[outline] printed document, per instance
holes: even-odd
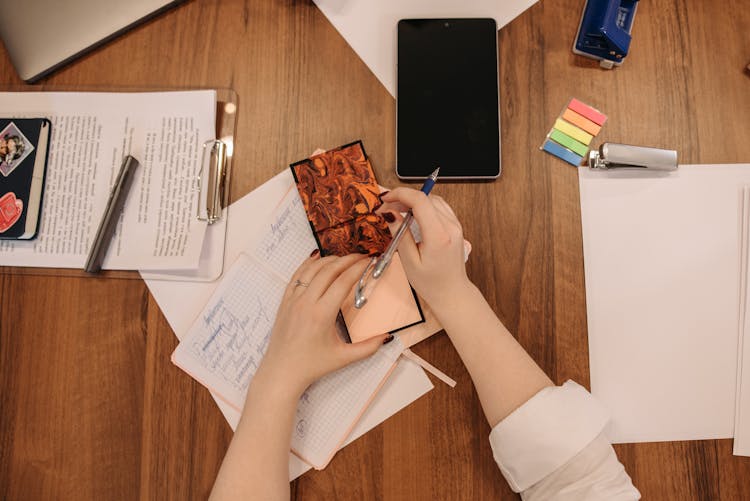
[[[3,241],[0,245],[0,265],[82,268],[103,214],[112,187],[124,156],[131,154],[140,164],[102,268],[109,269],[171,270],[197,268],[207,224],[197,220],[198,178],[204,142],[215,139],[216,91],[198,91],[140,93],[66,92],[0,92],[0,108],[9,117],[48,117],[53,124],[39,236],[33,241]]]

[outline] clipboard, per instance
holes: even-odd
[[[32,275],[74,277],[97,277],[104,278],[166,280],[209,282],[216,280],[223,274],[230,187],[236,123],[239,110],[237,93],[231,88],[127,88],[75,87],[45,85],[32,87],[6,87],[0,90],[7,92],[94,92],[121,93],[168,92],[203,90],[213,90],[216,94],[215,138],[201,145],[201,157],[198,161],[199,168],[191,180],[191,192],[198,200],[196,213],[191,215],[207,225],[198,267],[194,269],[158,271],[104,270],[95,276],[76,268],[44,268],[28,266],[0,266],[0,274]]]

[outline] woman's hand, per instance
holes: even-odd
[[[411,209],[420,229],[422,240],[419,244],[415,243],[412,233],[407,231],[398,248],[409,281],[416,291],[433,309],[440,308],[440,300],[449,300],[455,294],[459,294],[471,284],[466,274],[464,259],[464,243],[462,227],[451,207],[441,197],[434,195],[426,196],[423,192],[412,189],[400,187],[380,196],[384,203],[379,212],[392,212],[396,217],[396,224],[400,224],[401,220],[397,213]]]
[[[286,289],[277,316],[267,351],[258,370],[264,376],[263,380],[272,380],[275,388],[285,384],[287,389],[300,394],[311,384],[324,375],[375,353],[380,346],[393,336],[386,334],[357,343],[349,344],[342,340],[336,331],[335,322],[341,305],[363,272],[367,263],[367,256],[355,254],[344,257],[328,256],[321,259],[316,251],[313,256],[305,261],[295,273]]]

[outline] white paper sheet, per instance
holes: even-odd
[[[125,203],[122,216],[103,263],[103,269],[192,269],[198,267],[206,226],[195,218],[198,201],[196,176],[200,167],[203,143],[215,137],[216,95],[214,90],[147,93],[59,92],[0,92],[0,107],[6,115],[18,117],[47,117],[53,122],[39,236],[33,241],[4,241],[0,243],[0,265],[83,268],[123,157],[132,154],[140,163]]]
[[[225,252],[225,262],[232,263],[241,252],[256,249],[268,219],[284,196],[294,184],[291,171],[285,170],[230,206],[229,211]],[[411,362],[402,359],[344,443],[348,444],[429,391],[433,386],[423,370]],[[183,281],[170,282],[145,279],[146,283],[179,340],[183,337],[218,285],[218,281],[206,283]],[[236,429],[241,414],[226,403],[213,396],[232,429]],[[290,452],[290,481],[312,467]]]
[[[750,267],[750,186],[745,186],[743,190],[742,202],[741,249],[741,275],[740,300],[741,310],[739,327],[737,369],[737,380],[733,453],[742,456],[750,456],[750,310],[750,297],[748,287],[748,271]]]
[[[610,409],[613,417],[608,432],[614,443],[727,438],[733,436],[739,306],[739,204],[741,187],[750,182],[750,165],[682,165],[674,174],[654,175],[641,171],[616,172],[579,169],[592,393]]]
[[[467,1],[443,0],[314,0],[318,7],[385,87],[391,95],[396,96],[396,60],[397,24],[400,19],[409,18],[430,18],[487,17],[494,18],[500,28],[508,23],[533,4],[536,0],[473,0]]]

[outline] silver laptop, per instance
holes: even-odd
[[[155,15],[184,0],[21,0],[0,0],[0,12],[8,13],[13,12],[21,15],[0,15],[0,35],[10,56],[12,62],[22,79],[30,83],[43,77],[66,63]]]

